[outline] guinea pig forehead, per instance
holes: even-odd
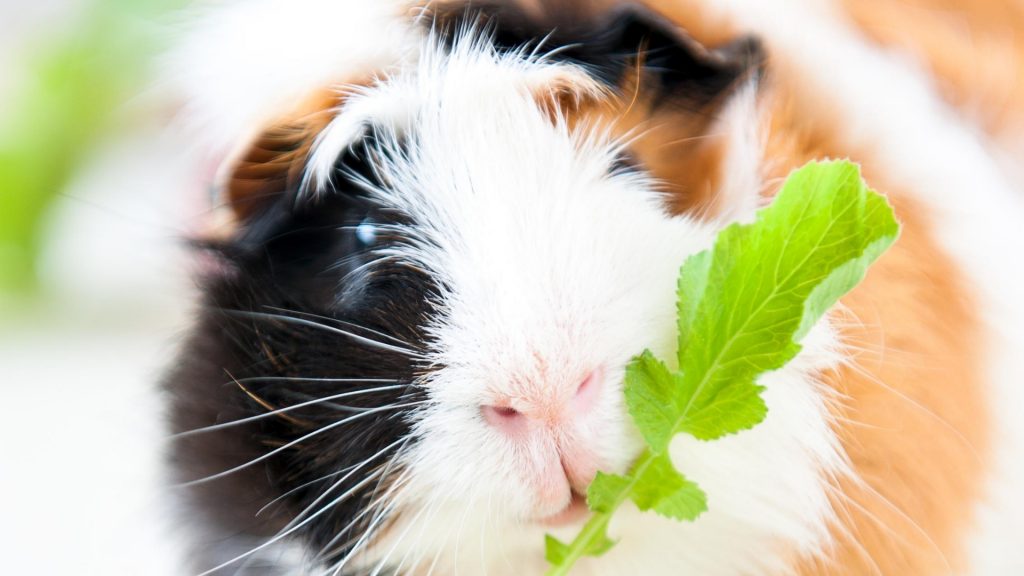
[[[423,108],[458,109],[468,103],[487,106],[488,102],[527,95],[535,102],[538,108],[554,117],[566,107],[608,96],[607,88],[579,66],[565,63],[545,62],[532,57],[512,55],[498,55],[485,48],[478,48],[481,53],[471,54],[457,50],[441,59],[425,59],[414,72],[398,75],[369,87],[354,88],[335,110],[335,116],[317,138],[310,157],[304,189],[318,191],[326,187],[337,158],[356,142],[374,131],[397,136],[410,129]]]

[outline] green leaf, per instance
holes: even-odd
[[[680,375],[673,373],[649,351],[645,350],[642,354],[634,358],[626,368],[625,379],[625,388],[627,405],[635,423],[648,444],[654,451],[663,451],[671,438],[674,424],[683,406],[680,402],[679,388],[683,385]]]
[[[691,522],[707,509],[706,495],[696,484],[688,480],[674,468],[667,454],[662,454],[653,459],[638,478],[630,497],[641,510],[652,510],[665,517]]]
[[[589,541],[584,551],[584,554],[590,556],[600,556],[604,554],[614,546],[616,542],[608,537],[604,532],[598,537]]]
[[[707,287],[708,272],[711,261],[711,252],[706,250],[689,257],[684,263],[680,270],[677,285],[677,309],[678,355],[680,365],[688,347],[690,338],[693,333],[692,326],[698,307],[702,300]]]
[[[752,380],[724,387],[701,405],[693,407],[678,429],[702,440],[712,440],[726,434],[749,429],[764,420],[767,414],[767,407],[760,395],[764,388],[754,384]]]
[[[847,162],[811,163],[790,175],[771,205],[759,212],[754,224],[732,225],[720,232],[712,248],[691,257],[681,267],[677,285],[678,372],[674,372],[647,350],[634,358],[625,370],[626,405],[648,447],[626,475],[598,474],[588,490],[588,504],[595,513],[569,546],[550,538],[547,548],[552,567],[548,576],[564,576],[581,556],[602,553],[612,546],[606,531],[612,515],[625,500],[632,500],[639,508],[680,520],[692,521],[708,508],[704,492],[674,468],[667,451],[674,434],[685,432],[701,440],[712,440],[757,426],[768,414],[757,378],[784,365],[800,352],[800,341],[843,295],[863,280],[868,267],[894,242],[900,229],[886,200],[865,186],[855,165]]]
[[[624,500],[630,487],[632,478],[599,472],[589,486],[587,492],[587,504],[590,509],[599,512],[610,512]]]
[[[671,432],[687,431],[707,441],[752,427],[767,413],[753,383],[760,374],[780,368],[800,351],[798,342],[837,300],[863,278],[868,266],[897,238],[898,226],[885,199],[868,189],[860,178],[859,169],[849,162],[811,163],[791,175],[771,205],[760,211],[754,224],[730,226],[720,233],[710,254],[711,263],[686,269],[680,279],[679,295],[703,294],[693,311],[688,313],[690,336],[679,362],[684,381],[679,393],[689,394]]]

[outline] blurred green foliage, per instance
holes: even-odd
[[[38,288],[37,259],[42,242],[42,222],[48,209],[96,143],[120,124],[122,105],[143,88],[149,63],[165,37],[159,24],[162,16],[184,3],[180,0],[87,0],[76,20],[55,37],[43,27],[23,52],[29,73],[27,81],[15,86],[6,106],[0,110],[0,296],[32,295]]]

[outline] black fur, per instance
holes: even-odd
[[[553,59],[580,65],[611,87],[616,87],[628,69],[640,58],[651,82],[655,83],[658,103],[674,103],[698,109],[718,100],[743,81],[762,73],[765,57],[761,43],[754,37],[743,37],[716,49],[704,48],[672,22],[640,5],[627,4],[608,12],[592,13],[585,3],[568,1],[541,5],[539,13],[527,13],[513,3],[470,3],[464,6],[443,6],[435,11],[433,25],[449,43],[462,31],[473,29],[485,31],[499,50],[524,50],[550,54]]]
[[[397,346],[400,339],[421,350],[434,287],[432,279],[416,269],[396,263],[375,264],[362,271],[358,268],[375,257],[374,246],[362,246],[352,229],[362,221],[413,224],[405,217],[366,198],[351,176],[362,171],[362,146],[339,162],[334,181],[336,190],[320,200],[302,200],[296,189],[282,190],[229,241],[203,246],[220,258],[221,270],[204,280],[204,303],[195,329],[166,384],[174,399],[171,417],[174,432],[185,432],[267,413],[268,407],[281,408],[320,398],[393,384],[389,382],[288,381],[280,378],[326,379],[337,378],[383,379],[400,384],[401,388],[352,396],[283,413],[245,424],[176,439],[173,450],[180,481],[190,482],[234,468],[364,409],[422,401],[422,391],[411,383],[424,369],[414,356],[371,345],[330,328]],[[236,553],[272,535],[318,498],[326,504],[390,462],[397,446],[338,484],[345,470],[410,434],[407,408],[370,414],[312,437],[267,459],[226,476],[187,488],[188,494],[207,517],[215,535],[206,563],[227,560],[222,540],[239,540]],[[328,562],[345,553],[373,516],[369,516],[345,529],[401,470],[391,467],[381,483],[371,482],[296,533],[317,550],[323,549]],[[257,516],[263,505],[294,489],[293,493]],[[382,246],[403,241],[400,237],[380,234]]]

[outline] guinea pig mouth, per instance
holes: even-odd
[[[585,496],[573,491],[569,503],[560,511],[552,515],[539,519],[538,523],[544,526],[551,527],[558,527],[565,526],[580,522],[587,516],[588,510]]]

